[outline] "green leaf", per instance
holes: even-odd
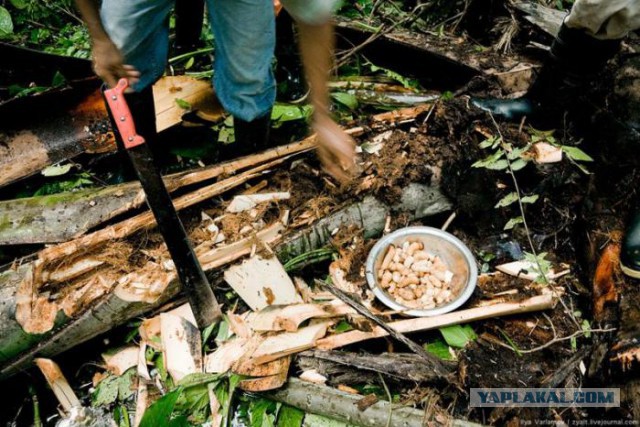
[[[428,343],[424,346],[427,351],[432,354],[443,360],[451,361],[456,360],[455,356],[452,352],[449,346],[442,340],[438,339],[432,343]]]
[[[570,146],[561,146],[562,151],[566,153],[568,157],[575,161],[580,161],[591,162],[595,160],[580,149],[576,147]]]
[[[194,65],[195,59],[196,58],[193,57],[189,58],[185,65],[185,70],[189,70]]]
[[[471,167],[480,168],[490,168],[489,166],[494,164],[500,160],[503,157],[504,153],[501,149],[483,159],[476,162]],[[505,169],[509,165],[505,163]],[[506,162],[506,160],[503,161]]]
[[[181,108],[186,110],[190,110],[192,108],[190,103],[180,98],[175,98],[175,101],[177,105]]]
[[[137,368],[133,367],[128,370],[119,377],[118,386],[118,400],[124,401],[130,397],[135,393],[135,389],[133,385],[134,377],[137,376]]]
[[[191,387],[195,387],[208,384],[212,382],[220,381],[223,376],[222,374],[202,373],[193,373],[189,374],[180,380],[177,385],[187,389]]]
[[[0,38],[6,37],[12,34],[14,29],[12,20],[11,15],[7,9],[1,6],[0,7]]]
[[[358,108],[358,101],[355,95],[348,93],[342,92],[331,93],[331,97],[339,103],[351,110],[354,110]]]
[[[66,84],[66,78],[58,71],[57,70],[52,79],[52,83],[51,86],[55,88],[58,87],[62,86]]]
[[[302,106],[287,104],[275,104],[273,108],[271,117],[273,121],[281,123],[290,121],[303,120],[308,119],[311,115],[313,110],[311,106],[307,105]]]
[[[584,335],[586,338],[590,338],[591,334],[591,327],[590,322],[586,319],[584,319],[581,323],[581,327],[584,333]]]
[[[515,192],[511,192],[501,199],[498,202],[495,206],[495,208],[499,208],[508,206],[518,201],[518,194]]]
[[[334,329],[336,333],[341,333],[353,330],[354,329],[347,321],[343,319],[336,325]]]
[[[485,168],[491,170],[504,170],[508,168],[509,166],[509,162],[505,159],[501,159],[503,160],[498,160],[497,162],[489,164],[486,165]]]
[[[117,401],[118,395],[118,377],[113,376],[109,376],[101,381],[96,387],[96,388],[92,395],[92,406],[102,406],[109,405]]]
[[[177,388],[162,397],[147,408],[141,421],[139,427],[172,427],[175,425],[171,423],[170,418],[174,410],[174,408],[178,399],[182,393],[182,388]]]
[[[275,402],[262,398],[258,399],[249,401],[248,411],[248,415],[250,424],[250,427],[262,427],[268,424],[270,420],[268,416],[268,412],[274,410],[276,406]]]
[[[511,169],[514,171],[518,171],[524,168],[528,163],[526,160],[522,159],[518,159],[511,163]]]
[[[222,126],[219,131],[218,138],[218,142],[222,143],[227,144],[235,142],[235,137],[234,128],[232,127]]]
[[[539,198],[539,195],[533,194],[535,195],[527,196],[523,197],[520,201],[524,204],[532,204],[536,202]]]
[[[73,166],[73,164],[69,163],[62,165],[56,165],[50,166],[42,170],[41,174],[46,177],[54,177],[63,175],[69,172]]]
[[[513,229],[516,225],[521,224],[525,221],[524,220],[522,216],[520,216],[510,219],[504,227],[504,230],[509,230]]]
[[[10,0],[11,4],[17,9],[21,10],[27,7],[27,4],[25,0]]]
[[[307,414],[304,420],[303,427],[354,427],[350,424],[349,424],[329,418],[314,414]]]
[[[233,334],[230,328],[229,321],[225,319],[218,323],[218,331],[215,340],[217,343],[221,343],[228,340]]]
[[[446,343],[452,347],[459,348],[463,348],[471,341],[475,340],[477,336],[473,330],[470,325],[454,325],[446,327],[439,329]]]
[[[301,427],[305,416],[305,413],[301,410],[297,408],[287,405],[283,405],[279,411],[277,423],[277,427]]]

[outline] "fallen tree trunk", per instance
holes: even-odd
[[[76,238],[92,228],[119,215],[143,205],[146,199],[138,181],[96,189],[0,202],[0,245],[47,243],[61,242]],[[233,175],[249,167],[254,166],[293,154],[300,153],[310,150],[315,146],[313,138],[308,138],[303,141],[272,149],[265,152],[191,171],[186,171],[170,175],[164,179],[168,190],[172,192],[189,185],[200,183],[224,175]]]
[[[324,376],[328,373],[322,368],[327,362],[331,365],[339,365],[346,369],[353,369],[370,371],[403,380],[419,382],[431,382],[442,380],[442,376],[437,374],[432,366],[416,355],[405,353],[387,353],[379,355],[352,353],[354,352],[331,351],[311,350],[299,354],[298,363],[304,370],[315,369]],[[453,372],[457,364],[452,362],[441,361],[441,363],[449,372]],[[330,367],[330,374],[334,371],[334,367]]]
[[[537,26],[551,36],[555,38],[559,31],[563,21],[567,14],[562,11],[544,6],[540,4],[529,2],[517,2],[512,5],[525,14],[524,18],[532,24]]]
[[[144,195],[138,182],[132,182],[99,189],[92,189],[75,192],[12,200],[0,202],[0,245],[8,245],[63,242],[77,237],[100,224],[144,204]],[[232,161],[195,170],[173,174],[165,178],[167,188],[172,191],[224,175],[232,175],[243,169],[278,158],[312,149],[315,146],[313,136],[305,140]],[[414,107],[396,110],[376,115],[371,118],[371,128],[379,128],[414,120],[417,116],[428,111],[432,105],[426,104]],[[171,108],[164,98],[157,101],[165,106],[157,115],[170,115]],[[352,128],[345,132],[355,136],[363,132],[363,128]],[[165,85],[172,80],[157,83]]]
[[[86,151],[97,151],[115,149],[115,144],[112,138],[107,137],[106,132],[108,126],[102,98],[99,91],[93,91],[87,95],[86,90],[79,89],[74,92],[68,91],[60,92],[57,98],[62,98],[55,111],[50,111],[42,115],[43,119],[34,122],[30,113],[31,122],[25,122],[25,118],[16,121],[10,120],[2,126],[0,134],[0,187],[38,172],[50,165],[76,156]]]
[[[178,294],[177,282],[173,280],[160,297],[152,302],[133,302],[124,300],[111,291],[106,292],[101,298],[93,302],[87,310],[74,319],[69,319],[59,312],[56,322],[56,329],[44,334],[27,334],[15,319],[16,295],[19,284],[32,272],[33,264],[27,264],[15,270],[6,271],[0,275],[0,363],[3,367],[0,371],[0,378],[13,374],[19,369],[26,367],[36,355],[50,357],[109,330],[133,318],[160,306]],[[338,227],[353,224],[363,228],[367,236],[373,236],[382,232],[387,215],[391,212],[406,212],[408,218],[415,219],[447,211],[451,206],[435,187],[413,184],[405,189],[400,203],[395,206],[388,206],[372,197],[366,197],[363,201],[347,207],[325,218],[306,230],[295,234],[273,248],[280,256],[293,256],[324,245],[330,237],[330,231]],[[228,249],[224,247],[219,250],[226,253],[211,255],[211,250],[205,254],[198,253],[205,270],[211,270],[231,261],[244,254],[235,249]],[[275,237],[268,241],[275,243]]]
[[[386,401],[378,401],[363,411],[359,410],[357,404],[364,396],[350,394],[325,386],[309,383],[293,378],[288,381],[284,388],[267,394],[268,398],[300,409],[306,412],[319,415],[360,427],[378,427],[387,425],[399,427],[420,427],[427,424],[433,420],[426,419],[423,411],[408,407],[399,407]],[[480,427],[480,425],[462,420],[449,420],[451,426],[460,427]]]
[[[109,131],[110,127],[98,81],[91,80],[88,84],[81,87],[58,91],[47,96],[29,98],[30,111],[25,111],[13,120],[5,118],[0,135],[0,187],[32,175],[51,165],[74,157],[86,152],[108,152],[116,149],[115,143]],[[157,112],[157,128],[163,130],[181,122],[182,115],[187,111],[178,106],[175,100],[179,98],[190,104],[192,109],[205,108],[211,116],[212,112],[222,113],[221,107],[211,107],[212,103],[213,93],[209,83],[183,77],[164,77],[154,87],[154,95]],[[52,112],[51,105],[56,105],[56,109]],[[34,115],[42,118],[34,121]],[[24,107],[20,111],[28,109]]]

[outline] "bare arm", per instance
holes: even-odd
[[[76,5],[86,25],[91,38],[93,47],[92,51],[94,70],[98,76],[102,78],[110,87],[114,87],[119,78],[125,77],[129,79],[130,84],[135,84],[139,78],[140,74],[133,66],[124,64],[123,57],[119,50],[110,39],[101,22],[99,10],[99,2],[96,0],[76,0]]]
[[[327,86],[327,81],[332,65],[332,58],[334,47],[334,37],[333,26],[330,21],[318,25],[306,23],[300,20],[297,22],[299,29],[300,49],[305,70],[310,87],[310,99],[314,109],[314,121],[313,125],[318,136],[318,154],[325,168],[331,175],[344,182],[349,180],[355,169],[354,159],[355,153],[353,140],[334,122],[329,113],[329,96]]]

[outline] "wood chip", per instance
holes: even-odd
[[[230,267],[224,274],[225,280],[249,306],[252,310],[257,311],[269,306],[268,297],[272,292],[273,299],[271,304],[284,305],[302,303],[302,299],[297,292],[293,283],[280,262],[275,257],[267,259],[257,255],[240,264]],[[266,288],[270,292],[265,292]]]
[[[102,357],[106,365],[106,369],[113,373],[114,375],[119,376],[129,369],[138,365],[138,359],[140,351],[139,346],[129,346],[111,354],[102,354]]]
[[[162,313],[160,317],[162,345],[166,370],[177,383],[188,374],[202,372],[203,368],[202,345],[199,329],[183,318],[169,313]]]
[[[255,207],[259,204],[269,202],[290,199],[290,192],[278,192],[276,193],[271,193],[249,194],[235,196],[231,203],[227,208],[226,211],[232,213],[240,213],[251,209]]]
[[[46,380],[60,404],[67,413],[73,408],[81,406],[80,402],[61,371],[58,365],[53,360],[42,358],[35,359],[35,363],[44,375]]]
[[[251,359],[257,364],[263,364],[280,358],[312,348],[315,344],[317,340],[325,335],[331,322],[323,322],[318,324],[312,325],[301,329],[296,332],[287,332],[271,337],[265,339],[251,356]]]
[[[234,363],[244,356],[247,351],[247,347],[249,343],[248,339],[239,337],[228,341],[219,346],[213,353],[209,354],[205,357],[205,372],[210,373],[224,373],[229,371]]]
[[[562,149],[558,147],[545,142],[538,142],[533,145],[534,150],[535,154],[535,161],[540,164],[545,164],[561,162],[563,157],[563,153]]]
[[[283,330],[291,332],[296,331],[303,322],[312,318],[321,317],[328,317],[328,313],[322,309],[319,305],[313,304],[294,304],[285,306],[270,306],[249,315],[248,320],[253,330],[262,332],[271,331],[281,331]]]
[[[252,379],[243,380],[239,382],[238,387],[244,391],[253,392],[258,392],[271,390],[279,388],[283,386],[287,379],[288,373],[288,365],[287,369],[276,375]],[[289,357],[285,359],[290,360]]]
[[[302,380],[311,383],[325,385],[328,380],[328,378],[318,373],[315,369],[310,369],[312,370],[307,370],[301,373],[299,377]]]

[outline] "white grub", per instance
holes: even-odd
[[[428,251],[422,242],[408,240],[397,245],[389,245],[377,274],[380,284],[396,302],[410,308],[427,309],[434,308],[449,302],[455,297],[450,287],[454,277],[454,273],[448,269],[447,264],[438,256]]]

